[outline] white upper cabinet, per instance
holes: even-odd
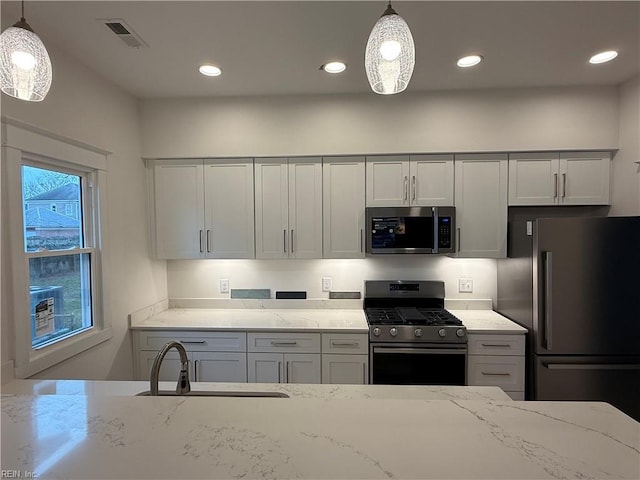
[[[364,258],[365,178],[365,157],[353,157],[327,157],[323,159],[323,246],[324,258]]]
[[[507,206],[508,162],[506,154],[467,154],[455,156],[455,196],[457,239],[457,257],[473,257],[500,258],[506,256],[507,238]]]
[[[454,201],[454,172],[453,155],[415,155],[383,156],[367,157],[366,164],[366,206],[451,206]]]
[[[298,159],[271,158],[256,160],[255,180],[256,196],[255,206],[256,218],[256,258],[322,258],[322,164],[320,158],[304,158]]]
[[[212,258],[254,258],[253,171],[253,161],[249,159],[220,159],[204,161],[162,160],[154,162],[153,169],[156,253],[158,258],[169,259]]]
[[[509,159],[509,206],[525,205],[609,205],[610,156],[608,152],[570,152],[568,153],[542,153],[510,154]]]
[[[447,155],[434,155],[412,155],[410,158],[410,204],[420,206],[450,206],[454,204],[454,156],[449,154]]]
[[[240,160],[227,160],[205,161],[204,165],[205,195],[205,249],[207,258],[255,258],[254,225],[254,213],[253,162],[246,159]]]

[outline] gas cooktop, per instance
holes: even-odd
[[[456,317],[445,309],[418,308],[412,307],[397,307],[395,308],[369,308],[365,309],[367,320],[370,325],[404,325],[427,326],[461,326],[462,322]]]

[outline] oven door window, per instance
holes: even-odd
[[[466,350],[462,349],[399,348],[393,347],[372,347],[371,380],[373,384],[412,385],[465,385],[466,375]]]
[[[433,217],[422,217],[378,217],[372,218],[371,227],[372,231],[371,244],[373,249],[434,249],[434,242]]]

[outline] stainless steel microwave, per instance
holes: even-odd
[[[366,252],[371,255],[384,254],[446,254],[455,252],[455,207],[367,207],[366,212]]]

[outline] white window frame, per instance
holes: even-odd
[[[15,367],[14,374],[16,378],[26,378],[57,364],[110,339],[112,335],[111,327],[104,314],[105,289],[108,263],[106,241],[102,233],[107,213],[105,199],[107,158],[108,152],[48,133],[9,119],[3,119],[3,156],[6,179],[6,206],[9,256],[5,257],[10,265],[12,283],[13,323],[15,338]],[[83,235],[90,235],[92,270],[91,286],[93,326],[82,331],[41,347],[32,348],[29,294],[29,277],[28,256],[25,251],[22,187],[22,165],[28,165],[80,172],[85,172],[90,184],[82,199],[86,214],[91,216]],[[68,251],[68,253],[82,253],[82,249]]]

